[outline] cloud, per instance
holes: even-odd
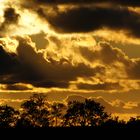
[[[111,83],[101,83],[93,84],[83,83],[79,83],[76,85],[78,89],[89,90],[120,90],[124,88],[118,83],[117,82],[115,83],[111,82],[113,83],[109,82]]]
[[[82,4],[101,4],[99,3],[104,4],[112,4],[116,5],[116,4],[124,6],[130,6],[134,7],[133,6],[135,7],[140,6],[140,4],[139,0],[99,0],[101,1],[95,0],[50,0],[52,1],[48,0],[30,0],[33,2],[37,4],[48,4],[46,5],[50,4],[54,4],[52,5],[57,4],[79,4],[77,5]]]
[[[47,36],[45,33],[41,32],[42,33],[34,34],[30,36],[32,41],[36,44],[36,48],[39,49],[45,49],[49,43],[47,39],[46,40]]]
[[[139,58],[137,59],[133,59],[133,62],[131,66],[130,67],[126,67],[127,73],[128,73],[128,77],[131,79],[140,79],[140,72],[139,74],[140,66],[140,59]]]
[[[140,24],[139,20],[140,16],[140,14],[129,8],[130,7],[140,6],[140,2],[137,0],[100,0],[102,1],[94,0],[87,0],[89,1],[83,0],[51,0],[53,1],[47,0],[32,0],[28,2],[24,0],[22,0],[22,4],[20,5],[25,9],[29,9],[27,10],[33,11],[38,15],[39,15],[42,20],[46,21],[46,24],[50,24],[51,29],[49,30],[55,30],[56,32],[63,33],[79,33],[90,32],[107,29],[110,30],[121,32],[123,31],[123,34],[128,35],[126,36],[138,38],[140,37],[140,33],[138,29]]]
[[[33,90],[33,86],[28,84],[16,83],[18,84],[12,84],[2,85],[2,88],[0,89],[4,90],[17,91],[24,91]]]
[[[66,8],[64,9],[66,10],[62,11],[57,8],[53,10],[55,11],[48,13],[47,14],[46,9],[40,8],[38,11],[38,13],[42,19],[44,19],[50,23],[51,27],[57,31],[57,32],[66,33],[79,33],[96,31],[100,29],[109,28],[107,29],[118,31],[123,30],[124,34],[128,35],[129,36],[140,37],[140,34],[138,30],[137,30],[140,24],[139,20],[140,16],[140,14],[130,10],[128,8],[118,7],[115,8],[109,7],[106,8],[102,7],[91,6],[87,7],[81,6],[79,7],[70,8]]]
[[[129,65],[129,58],[119,49],[115,47],[113,49],[113,46],[112,46],[106,42],[101,42],[97,45],[97,49],[86,47],[80,47],[79,49],[81,53],[84,58],[91,62],[97,61],[101,61],[104,64],[109,64],[109,65],[114,63],[118,61],[119,62],[121,62],[127,65]]]
[[[10,32],[6,29],[8,28],[10,31],[9,27],[12,25],[16,25],[18,23],[20,16],[17,12],[16,9],[12,8],[13,7],[9,7],[5,9],[4,10],[4,16],[3,14],[4,21],[1,23],[0,28],[0,32],[2,32],[3,33],[7,31],[8,32]]]
[[[116,90],[121,90],[140,89],[139,60],[134,60],[127,57],[120,49],[114,48],[109,44],[104,42],[98,44],[94,46],[80,46],[84,43],[80,41],[87,38],[73,37],[70,39],[61,39],[51,36],[45,38],[48,45],[43,49],[39,48],[36,44],[38,43],[32,41],[32,40],[29,36],[23,37],[18,36],[13,38],[18,42],[12,45],[15,45],[16,50],[12,52],[8,51],[8,48],[10,48],[10,43],[6,43],[1,40],[0,55],[0,68],[1,66],[0,73],[0,84],[9,84],[9,88],[15,88],[14,84],[19,83],[23,83],[30,84],[36,87],[41,87],[50,88],[54,87],[61,88],[69,88],[81,90],[95,91],[98,90],[105,90],[109,91]],[[77,80],[81,77],[82,81]],[[86,41],[89,42],[89,40]]]
[[[5,51],[1,45],[1,47],[0,56],[2,61],[0,63],[1,68],[2,66],[1,73],[1,78],[0,83],[5,84],[10,83],[12,84],[20,82],[21,83],[27,83],[35,85],[33,86],[46,87],[58,87],[65,88],[69,86],[69,82],[77,79],[77,77],[88,77],[93,76],[97,73],[100,73],[105,68],[101,67],[97,67],[93,68],[89,65],[84,64],[83,62],[76,64],[72,64],[72,62],[63,60],[62,62],[53,60],[53,58],[48,60],[44,58],[43,54],[42,53],[37,51],[33,43],[30,38],[26,38],[16,37],[19,42],[19,43],[17,47],[17,52],[16,54],[12,54]]]
[[[114,69],[115,67],[116,71],[115,69],[116,73],[117,71],[116,75],[119,75],[120,72],[120,76],[123,76],[119,78],[122,79],[125,77],[126,77],[131,80],[131,79],[135,79],[136,80],[140,79],[140,72],[139,74],[140,66],[140,59],[138,58],[134,59],[130,59],[124,52],[117,48],[112,46],[109,44],[105,42],[100,42],[97,48],[98,49],[95,49],[87,47],[80,47],[79,49],[81,54],[84,58],[90,62],[96,63],[95,62],[101,63],[107,67],[111,67],[110,71]],[[121,73],[122,71],[122,74]]]
[[[19,26],[13,28],[13,25],[8,28],[8,33],[10,36],[10,29],[13,29],[11,34],[17,35],[26,34],[30,35],[37,34],[41,31],[45,32],[49,34],[55,34],[62,33],[58,35],[65,35],[65,33],[71,34],[72,33],[87,33],[89,32],[94,34],[92,35],[96,35],[97,31],[102,31],[106,30],[109,35],[105,37],[113,38],[111,31],[117,34],[115,35],[113,41],[117,40],[118,41],[128,40],[129,36],[129,41],[134,43],[137,38],[137,43],[139,43],[139,30],[137,30],[139,26],[139,13],[134,10],[134,8],[129,8],[132,6],[139,5],[139,1],[134,1],[124,0],[126,1],[118,0],[103,0],[99,1],[95,0],[87,0],[89,1],[81,0],[61,0],[63,1],[57,0],[44,0],[40,1],[36,0],[31,0],[27,2],[26,0],[22,0],[20,1],[14,0],[14,8],[16,13],[20,15]],[[11,1],[7,0],[10,5],[12,5]],[[79,26],[79,20],[81,24]]]
[[[5,9],[4,14],[4,20],[6,21],[3,21],[7,24],[12,23],[17,23],[19,18],[19,14],[17,14],[15,9],[10,7],[10,8]]]

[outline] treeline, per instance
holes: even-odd
[[[0,106],[0,128],[38,128],[59,127],[84,127],[105,128],[125,128],[140,127],[140,122],[139,118],[131,118],[128,122],[122,121],[119,120],[118,117],[112,118],[111,115],[104,111],[105,108],[99,103],[94,101],[95,100],[86,99],[83,103],[75,101],[66,103],[67,104],[56,102],[51,103],[47,101],[46,96],[42,94],[33,94],[28,100],[21,104],[21,109],[17,110],[12,107],[6,105],[4,106]]]

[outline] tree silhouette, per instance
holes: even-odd
[[[59,103],[55,102],[51,105],[51,114],[52,118],[51,119],[54,120],[55,119],[55,125],[52,125],[56,127],[58,126],[58,119],[61,120],[64,113],[64,111],[66,107],[63,103]],[[60,122],[59,125],[60,127]],[[53,118],[54,118],[54,119],[53,119]]]
[[[42,94],[34,94],[34,95],[30,97],[30,99],[25,102],[21,105],[22,111],[21,116],[17,123],[17,127],[48,127],[49,125],[49,118],[48,120],[49,113],[47,105],[48,107],[48,105],[46,101],[46,96],[45,96]]]
[[[81,115],[83,111],[84,104],[76,101],[72,101],[74,102],[69,102],[68,105],[67,111],[65,115],[64,116],[63,121],[64,119],[63,125],[66,126],[80,126],[81,122],[80,120],[81,116]]]
[[[6,105],[4,106],[0,106],[0,128],[16,128],[14,127],[21,128],[36,128],[57,127],[84,127],[105,128],[140,128],[140,117],[130,118],[130,119],[127,123],[123,120],[119,120],[119,117],[111,117],[111,113],[109,116],[104,110],[105,109],[100,103],[93,101],[95,100],[87,99],[83,102],[76,102],[78,101],[68,102],[67,105],[57,102],[50,103],[46,101],[46,96],[42,94],[34,94],[26,101],[22,104],[20,110],[18,111],[11,107]]]
[[[5,105],[6,106],[0,106],[0,128],[8,128],[15,127],[15,125],[17,121],[19,116],[19,112],[17,111],[13,108],[9,106]]]
[[[84,103],[81,103],[76,101],[70,102],[68,103],[68,107],[67,112],[64,117],[64,121],[63,125],[66,126],[83,126],[81,127],[90,126],[97,126],[101,125],[101,123],[105,121],[109,117],[107,113],[105,112],[104,111],[104,107],[99,104],[101,103],[98,103],[92,100],[88,99],[86,99]]]

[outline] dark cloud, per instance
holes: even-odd
[[[102,4],[106,3],[104,4],[108,3],[106,4],[112,4],[116,5],[117,3],[117,5],[128,6],[133,6],[135,7],[140,6],[140,1],[138,0],[99,0],[101,1],[97,0],[33,0],[31,1],[39,4],[48,4],[46,5],[51,4],[96,4],[100,3]]]
[[[33,89],[28,87],[28,86],[21,84],[8,84],[7,86],[6,84],[4,90],[14,90],[18,91],[18,90],[22,91],[27,90],[31,90]]]
[[[8,75],[16,71],[17,68],[19,64],[16,54],[12,53],[9,53],[4,50],[3,46],[0,45],[0,75]]]
[[[24,1],[25,5],[24,8],[28,8],[33,11],[37,13],[40,17],[50,23],[50,27],[52,27],[56,32],[65,33],[77,33],[90,32],[105,28],[117,31],[122,31],[127,35],[133,37],[140,37],[139,27],[140,25],[140,14],[129,9],[128,7],[130,6],[135,7],[140,6],[140,4],[139,0],[86,0],[35,0],[31,0],[30,2]],[[65,10],[61,11],[58,6],[62,4],[66,5]],[[51,7],[51,13],[48,9]],[[73,7],[70,6],[73,4]],[[104,6],[107,5],[109,6]]]
[[[58,61],[51,59],[49,63],[45,58],[44,58],[42,53],[38,53],[30,44],[28,41],[28,39],[24,39],[19,37],[17,40],[19,41],[19,44],[17,48],[17,54],[14,54],[14,57],[13,55],[8,53],[1,47],[1,52],[0,58],[1,56],[0,66],[2,67],[0,75],[1,78],[0,83],[5,84],[23,83],[29,83],[39,87],[65,87],[65,88],[69,86],[69,82],[77,79],[77,77],[88,77],[93,76],[97,73],[100,73],[104,71],[104,67],[98,67],[92,68],[88,65],[86,65],[82,62],[76,65],[74,65],[70,62],[67,61],[62,63]]]
[[[118,83],[117,82],[115,83],[111,82],[113,83],[109,82],[105,82],[107,83],[104,83],[100,84],[102,83],[94,84],[80,83],[77,84],[77,88],[79,89],[90,90],[116,90],[123,89],[123,87]]]
[[[3,16],[4,20],[2,24],[0,26],[0,32],[3,32],[7,30],[8,26],[13,25],[18,23],[20,16],[14,8],[10,7],[8,9],[7,7],[4,11],[4,15]]]
[[[56,31],[61,32],[69,33],[78,32],[87,32],[94,31],[100,29],[107,28],[115,30],[122,30],[133,36],[138,37],[140,36],[140,33],[138,29],[140,25],[140,20],[139,22],[140,14],[130,11],[126,8],[118,8],[120,7],[114,8],[109,7],[111,8],[83,7],[77,7],[79,8],[74,8],[67,10],[63,12],[57,12],[57,14],[55,16],[46,14],[41,11],[39,13],[42,17],[49,21],[50,24]]]
[[[5,9],[4,14],[5,23],[9,24],[10,23],[17,23],[19,18],[19,13],[18,15],[15,9],[10,7],[10,8]]]

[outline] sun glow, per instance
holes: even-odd
[[[6,0],[0,0],[1,4],[2,3]]]
[[[21,11],[18,13],[23,15],[20,18],[18,27],[15,32],[12,33],[12,35],[20,35],[18,34],[23,35],[30,35],[39,33],[43,31],[43,32],[51,34],[55,34],[55,32],[49,28],[49,24],[48,26],[47,22],[44,21],[44,22],[38,18],[38,16],[33,13],[28,11],[29,10],[25,10]]]
[[[1,20],[1,16],[3,15],[4,4],[4,0],[0,0],[0,10],[1,8],[0,13],[0,18]]]

